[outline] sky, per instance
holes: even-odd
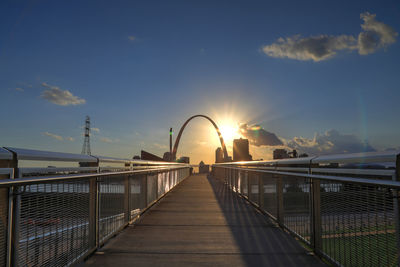
[[[169,128],[173,127],[175,136],[186,119],[195,114],[209,115],[221,128],[231,155],[232,138],[244,137],[250,139],[250,152],[255,159],[270,159],[274,148],[294,149],[311,155],[368,151],[380,151],[400,148],[400,104],[399,46],[400,8],[398,1],[135,1],[0,1],[0,146],[78,153],[82,151],[84,118],[90,115],[92,128],[91,141],[91,154],[127,158],[140,154],[141,149],[160,155],[169,149]],[[192,163],[213,162],[220,141],[211,124],[202,118],[195,118],[185,129],[178,150],[178,156],[189,155]]]

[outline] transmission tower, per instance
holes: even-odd
[[[86,116],[85,125],[84,141],[82,151],[81,155],[82,154],[91,155],[90,142],[90,117],[88,116]]]

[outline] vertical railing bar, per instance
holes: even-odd
[[[319,255],[322,250],[322,233],[321,228],[322,230],[321,221],[321,197],[320,180],[314,179],[312,179],[312,199],[313,197],[312,206],[312,219],[313,223],[312,236],[312,242],[314,250]]]
[[[13,266],[12,248],[12,244],[13,242],[12,238],[13,226],[12,228],[13,222],[13,218],[14,214],[13,212],[14,206],[13,195],[14,187],[10,187],[8,191],[8,210],[7,219],[8,223],[7,228],[7,239],[6,250],[7,248],[6,257],[6,266],[9,267]],[[15,177],[15,168],[18,166],[15,166],[10,174],[10,179],[14,179]]]
[[[89,180],[89,245],[90,249],[97,247],[97,206],[96,208],[97,200],[97,178],[93,178]]]
[[[19,266],[18,256],[19,244],[19,233],[20,215],[21,201],[21,197],[19,193],[19,187],[13,187],[11,193],[12,207],[11,230],[10,234],[11,238],[11,266]],[[14,152],[12,152],[13,156],[14,177],[22,178],[22,174],[19,170],[17,154]]]
[[[400,266],[400,193],[398,189],[395,189],[394,192],[394,200],[393,198],[394,203],[395,223],[396,231],[397,251],[397,265]],[[398,181],[400,181],[400,155],[399,153],[396,157],[396,172],[394,177],[393,175],[393,180]]]
[[[259,208],[262,210],[264,210],[264,188],[263,177],[265,177],[261,174],[257,175],[258,179],[258,183],[259,201]]]
[[[148,203],[148,175],[146,174],[145,174],[143,179],[142,177],[142,184],[143,190],[142,190],[144,197],[144,207],[147,207]]]
[[[96,248],[99,248],[100,244],[100,199],[101,193],[100,195],[101,186],[100,181],[98,176],[96,179],[96,188],[95,207],[95,237],[96,235],[95,244]],[[100,173],[100,168],[98,163],[98,166],[97,173]]]
[[[284,227],[284,212],[283,193],[283,177],[279,175],[274,175],[276,174],[272,175],[276,178],[277,188],[277,214],[278,224],[282,227]]]
[[[125,175],[124,180],[124,189],[125,187],[124,194],[124,201],[125,217],[124,219],[125,223],[129,223],[130,219],[130,183],[130,179],[129,175]]]

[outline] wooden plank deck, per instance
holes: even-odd
[[[98,252],[87,260],[84,264],[89,266],[206,266],[326,266],[319,259],[311,255],[291,236],[279,228],[265,216],[261,214],[245,200],[238,196],[219,181],[202,175],[193,175],[185,180],[169,193],[158,203],[148,210],[136,224],[128,227],[120,234],[111,240]]]

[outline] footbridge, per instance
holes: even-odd
[[[400,156],[397,152],[349,154],[269,161],[236,162],[213,164],[211,174],[191,174],[191,165],[184,164],[124,159],[3,147],[0,152],[0,266],[128,266],[294,266],[397,266],[399,262],[399,183]]]

